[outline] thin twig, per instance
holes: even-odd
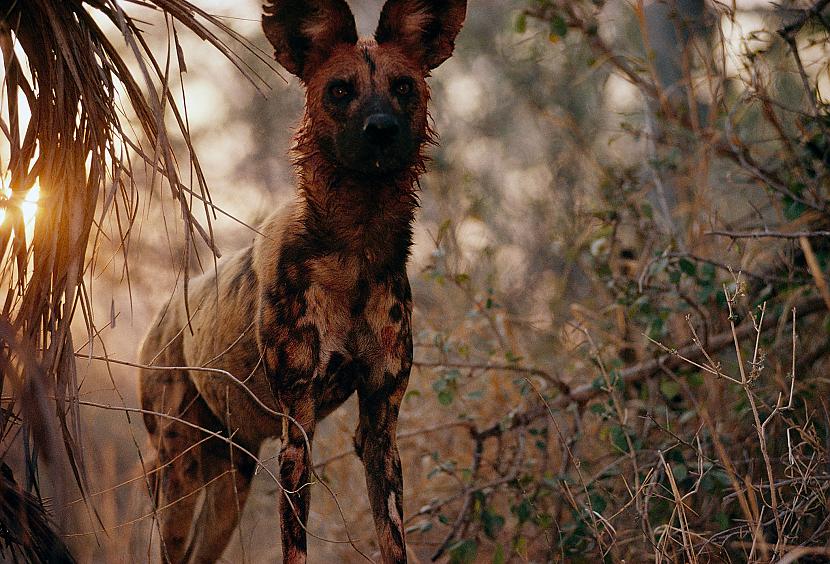
[[[705,232],[705,235],[725,236],[733,239],[758,238],[776,238],[791,239],[825,237],[830,237],[830,231],[810,231],[788,232],[762,231],[741,232],[717,230]]]

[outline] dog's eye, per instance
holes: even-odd
[[[346,83],[336,83],[330,87],[329,91],[332,97],[336,100],[343,100],[347,98],[351,95],[352,91],[351,86]]]
[[[413,85],[411,81],[407,79],[400,79],[393,84],[393,90],[396,95],[401,96],[407,96],[411,94],[413,90]]]

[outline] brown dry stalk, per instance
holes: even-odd
[[[718,230],[713,230],[705,233],[705,235],[711,235],[728,237],[734,239],[742,239],[751,238],[755,239],[770,238],[793,239],[813,238],[830,237],[830,231],[817,230],[813,231],[780,232],[776,231],[756,231],[742,232]]]
[[[478,432],[481,436],[498,437],[511,430],[529,425],[533,421],[545,416],[553,409],[562,409],[572,404],[583,404],[605,393],[604,389],[591,383],[572,388],[569,394],[560,394],[547,402],[513,414],[505,421],[500,421]],[[651,360],[617,371],[614,376],[626,386],[651,377],[663,368],[670,370],[680,367],[687,359],[698,360],[704,358],[704,353],[699,345],[693,342],[670,353],[661,355]],[[706,348],[710,355],[734,344],[734,338],[742,339],[759,331],[764,332],[777,326],[785,316],[791,315],[788,310],[778,315],[767,315],[757,327],[752,321],[745,322],[732,330],[726,331],[710,338]],[[809,297],[796,301],[794,305],[802,319],[814,313],[824,310],[825,304],[821,297]],[[714,427],[712,435],[716,435]]]
[[[809,269],[817,287],[829,311],[830,309],[830,291],[824,274],[810,242],[807,237],[799,237],[799,242],[805,256]]]

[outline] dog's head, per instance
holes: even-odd
[[[305,132],[325,157],[337,165],[365,174],[388,174],[411,167],[417,162],[422,145],[429,139],[427,109],[429,90],[424,78],[452,54],[455,39],[462,26],[466,11],[466,0],[388,0],[383,8],[374,38],[358,39],[353,15],[344,0],[274,0],[264,5],[263,28],[275,51],[276,59],[286,70],[299,77],[306,87],[307,124]]]

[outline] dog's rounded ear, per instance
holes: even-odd
[[[344,0],[269,0],[263,7],[262,26],[266,36],[274,48],[276,60],[287,70],[304,81],[316,65],[322,63],[335,47],[340,44],[355,45],[358,39],[354,17]]]
[[[387,0],[382,10],[378,27],[375,33],[377,44],[397,43],[403,46],[407,52],[420,57],[421,62],[426,69],[434,69],[451,56],[454,48],[455,38],[460,31],[465,20],[467,0]]]

